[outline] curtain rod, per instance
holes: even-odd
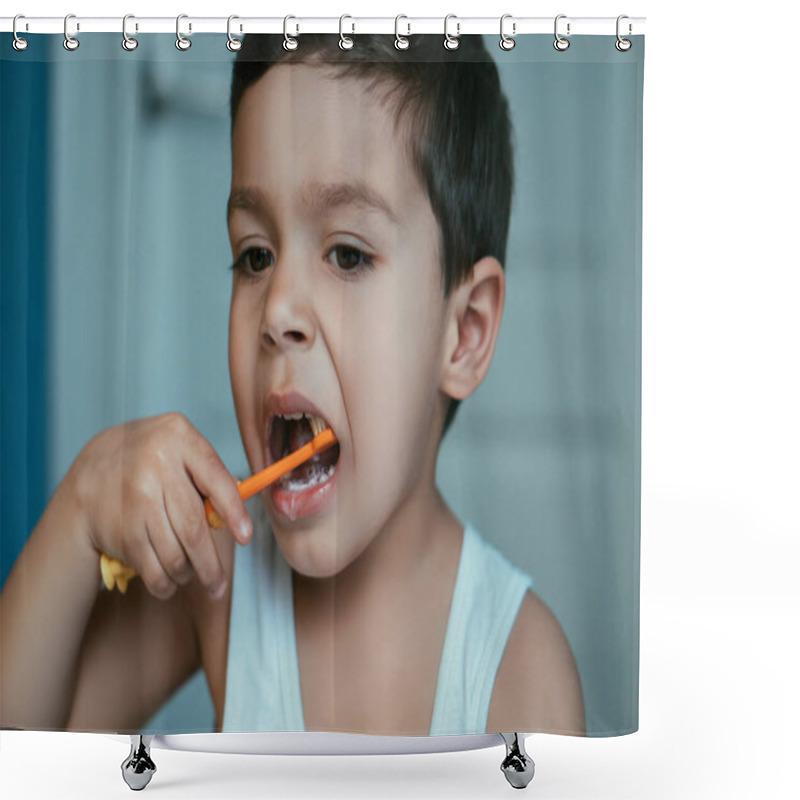
[[[291,15],[286,23],[286,33],[293,36],[304,33],[341,33],[347,34],[370,33],[395,34],[395,24],[401,36],[445,33],[445,17],[409,17],[402,14],[397,22],[395,17],[356,17],[345,14],[343,21],[338,17],[308,17]],[[573,17],[559,14],[558,31],[560,36],[583,35],[614,35],[617,31],[617,17]],[[500,34],[500,17],[462,17],[448,14],[447,29],[450,36],[473,34]],[[555,17],[517,17],[505,15],[503,30],[506,36],[543,33],[555,34]],[[108,32],[122,32],[122,17],[86,17],[69,14],[68,33],[73,37],[85,33]],[[284,34],[284,17],[236,17],[231,20],[231,34],[240,37],[247,32]],[[228,17],[199,17],[180,14],[180,34],[186,36],[195,33],[228,33]],[[177,17],[137,17],[129,14],[126,25],[127,36],[137,33],[177,32]],[[30,17],[21,15],[17,20],[16,30],[18,34],[65,33],[65,17]],[[620,33],[624,36],[643,34],[646,17],[625,17],[620,22]],[[14,17],[0,17],[0,32],[13,32]]]

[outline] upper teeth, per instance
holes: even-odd
[[[288,420],[300,420],[304,418],[308,419],[313,435],[316,436],[323,431],[327,427],[327,423],[319,416],[302,412],[295,412],[297,413],[277,415]]]

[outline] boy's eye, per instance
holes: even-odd
[[[245,250],[234,263],[231,267],[234,271],[242,266],[247,266],[250,271],[256,273],[263,271],[266,267],[273,264],[272,252],[266,248],[252,247]]]
[[[346,244],[338,244],[333,247],[331,252],[335,253],[336,262],[340,269],[346,272],[358,272],[359,270],[371,267],[373,264],[373,260],[357,248]]]

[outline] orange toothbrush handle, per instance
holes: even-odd
[[[212,528],[217,529],[224,527],[225,523],[224,519],[220,516],[214,507],[209,498],[204,498],[204,505],[206,517],[209,524]],[[237,486],[241,487],[241,482],[237,482]],[[242,496],[241,489],[240,490],[240,496]]]

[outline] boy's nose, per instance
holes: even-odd
[[[309,300],[308,283],[301,266],[284,259],[282,264],[276,264],[270,277],[262,313],[261,328],[261,340],[265,348],[269,349],[304,346],[309,347],[313,342],[315,328]]]

